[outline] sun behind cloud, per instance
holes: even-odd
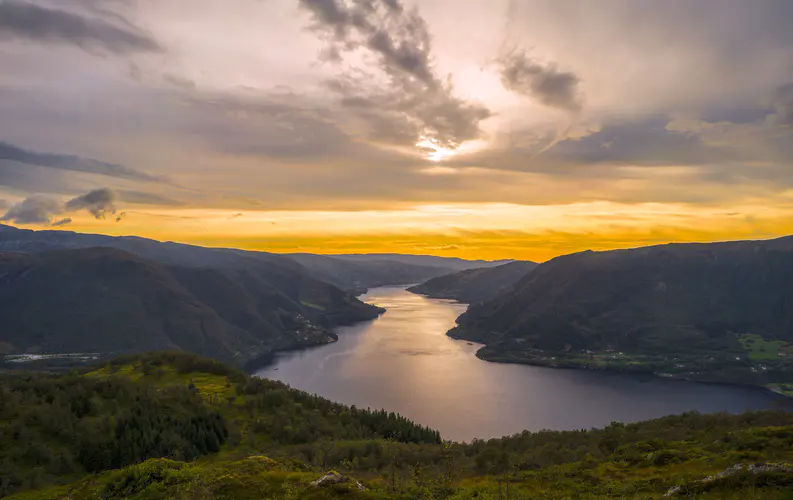
[[[420,140],[416,143],[416,147],[418,147],[426,159],[435,162],[439,162],[454,156],[457,154],[457,149],[441,146],[437,140],[422,136]]]

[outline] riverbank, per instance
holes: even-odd
[[[641,356],[620,352],[610,352],[598,353],[589,351],[578,353],[552,352],[535,349],[505,350],[486,345],[476,352],[477,358],[490,362],[519,364],[552,368],[598,371],[644,375],[701,383],[758,388],[793,399],[793,383],[780,382],[778,377],[785,376],[790,377],[790,371],[776,369],[772,370],[759,368],[751,364],[736,362],[730,364],[730,360],[720,359],[713,357],[698,360],[693,365],[690,360],[668,359],[656,356]],[[469,340],[452,334],[453,330],[446,334],[458,340]]]

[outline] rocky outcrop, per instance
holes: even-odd
[[[793,484],[793,465],[786,463],[759,463],[757,464],[736,464],[714,475],[707,478],[683,485],[674,486],[666,493],[664,497],[686,496],[715,489],[724,488],[741,484],[746,480],[758,486],[764,485],[771,486],[783,486]]]
[[[344,476],[335,471],[330,471],[329,473],[311,483],[313,486],[321,488],[327,487],[338,484],[347,484],[361,491],[365,491],[366,489],[360,482],[353,478],[346,476]]]

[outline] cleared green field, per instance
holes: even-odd
[[[747,351],[750,359],[755,361],[768,360],[776,360],[780,358],[779,353],[780,349],[786,349],[792,347],[787,342],[781,341],[769,341],[764,339],[760,335],[754,334],[743,334],[738,337],[739,341]]]

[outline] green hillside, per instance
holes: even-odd
[[[679,498],[789,498],[793,480],[793,418],[793,414],[780,411],[727,415],[684,414],[630,425],[614,424],[602,430],[529,433],[467,444],[442,442],[437,432],[415,424],[395,414],[340,405],[272,381],[256,379],[216,362],[182,353],[158,353],[121,358],[79,373],[55,375],[14,372],[0,374],[0,495],[15,499],[195,499],[328,498],[511,499],[660,498],[669,492]],[[333,485],[313,485],[315,481],[328,474]]]
[[[449,333],[453,337],[477,341],[487,344],[477,355],[487,360],[556,366],[646,372],[696,380],[760,385],[784,392],[793,381],[793,355],[788,356],[788,345],[793,343],[793,237],[772,240],[698,244],[674,244],[615,251],[585,252],[559,257],[537,267],[512,288],[483,303],[473,305],[458,320],[459,326]]]

